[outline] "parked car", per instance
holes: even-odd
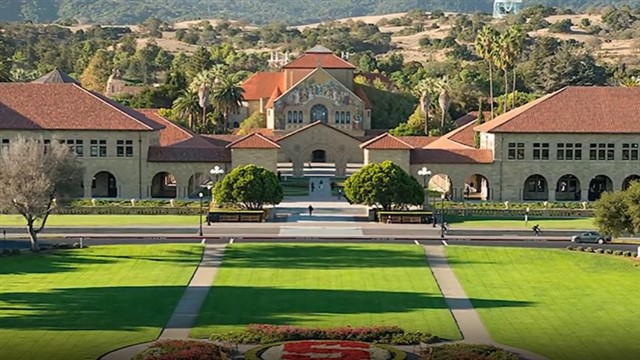
[[[611,236],[607,235],[602,235],[597,232],[585,232],[580,234],[579,234],[572,237],[571,241],[577,243],[595,243],[602,244],[606,242],[611,242]]]

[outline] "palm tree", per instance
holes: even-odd
[[[439,99],[439,105],[442,113],[441,116],[441,135],[444,135],[445,120],[449,110],[451,103],[450,94],[449,96],[450,86],[446,77],[445,77],[437,83],[439,90],[440,88]]]
[[[492,120],[494,116],[493,93],[493,66],[497,36],[497,32],[493,27],[486,25],[478,34],[475,41],[475,48],[478,55],[486,61],[489,67],[490,93],[491,116]]]
[[[188,117],[189,121],[189,126],[191,129],[195,129],[195,119],[198,115],[201,109],[199,102],[199,97],[197,92],[191,91],[187,89],[181,91],[180,96],[173,101],[172,108],[179,116],[184,117]]]
[[[11,80],[11,75],[10,68],[11,70],[11,65],[9,61],[6,61],[0,60],[0,82],[10,82]]]
[[[237,76],[228,74],[217,77],[218,82],[213,86],[211,93],[211,101],[214,107],[220,111],[223,115],[225,120],[225,130],[228,124],[230,114],[240,109],[244,100],[244,95],[243,97],[244,90]]]
[[[429,127],[431,99],[431,95],[438,90],[437,80],[432,78],[425,78],[418,83],[417,89],[418,94],[420,97],[420,108],[425,116],[425,120],[424,131],[425,135],[429,136]]]
[[[511,26],[507,32],[508,36],[508,45],[513,58],[512,70],[513,72],[512,95],[512,104],[511,109],[515,108],[516,102],[516,77],[517,73],[515,63],[521,56],[524,50],[524,46],[525,34],[519,26]]]
[[[624,87],[640,87],[640,76],[632,76],[625,79],[620,82],[620,85]]]
[[[499,37],[495,47],[494,55],[494,62],[497,68],[501,69],[503,71],[504,79],[504,100],[503,109],[502,113],[506,113],[508,106],[508,95],[509,91],[508,80],[508,74],[509,68],[514,62],[515,55],[514,54],[509,43],[510,41],[508,32],[505,32]]]

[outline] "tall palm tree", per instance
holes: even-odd
[[[524,49],[524,43],[526,35],[519,26],[512,26],[507,30],[508,38],[508,45],[513,58],[512,70],[513,72],[512,95],[512,102],[511,109],[515,108],[516,102],[516,79],[517,73],[516,64],[517,60],[521,57]]]
[[[438,85],[437,87],[438,80],[431,78],[425,78],[419,82],[417,88],[417,92],[420,97],[420,108],[425,116],[425,120],[424,131],[425,135],[429,136],[429,125],[430,115],[431,99],[431,95],[438,90]]]
[[[508,77],[509,67],[513,65],[515,56],[514,52],[513,52],[509,43],[510,42],[509,33],[505,32],[499,37],[495,47],[494,55],[494,62],[497,68],[501,69],[503,71],[504,79],[504,100],[502,113],[506,113],[508,108],[508,92],[509,94]]]
[[[199,113],[201,109],[199,102],[199,97],[197,92],[191,91],[187,89],[182,90],[179,97],[175,99],[172,105],[172,109],[181,117],[187,117],[189,121],[189,126],[191,129],[195,129],[195,120]]]
[[[440,91],[438,100],[441,111],[441,135],[444,134],[445,120],[449,110],[451,103],[449,92],[450,90],[450,86],[446,77],[445,77],[437,83]]]
[[[495,53],[495,49],[498,37],[497,32],[493,27],[486,25],[478,34],[475,41],[475,48],[478,55],[486,61],[489,67],[490,92],[491,118],[493,119],[494,115],[493,94],[493,66]]]
[[[244,90],[242,87],[238,77],[231,74],[227,74],[217,77],[218,81],[212,89],[211,94],[211,101],[214,107],[220,111],[223,115],[225,120],[225,128],[227,127],[230,114],[240,109],[244,100]]]

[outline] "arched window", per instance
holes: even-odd
[[[351,120],[350,111],[347,111],[346,114],[346,123],[349,124],[350,124]]]
[[[335,114],[335,122],[336,124],[339,123],[340,115],[339,111],[336,111]]]
[[[343,124],[344,124],[346,120],[345,114],[344,110],[342,113],[341,111],[340,118],[341,116],[340,123]]]
[[[293,123],[297,123],[298,121],[298,113],[299,112],[295,111],[293,113]]]
[[[292,112],[290,111],[288,111],[287,117],[287,121],[288,123],[292,123]]]
[[[299,114],[298,119],[299,123],[303,123],[303,112],[301,111],[299,111]]]

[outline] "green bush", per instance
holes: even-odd
[[[636,252],[632,252],[631,256],[634,258],[638,257],[638,253]]]
[[[575,251],[575,248],[572,246],[567,246],[566,249],[570,251]]]
[[[587,248],[583,250],[586,252],[588,252],[593,253],[594,251],[595,250],[591,247],[587,247]]]
[[[11,255],[20,255],[21,253],[20,249],[14,248],[12,249],[11,250]]]
[[[610,249],[606,249],[605,252],[605,254],[609,254],[609,255],[613,254],[613,250]]]
[[[631,257],[632,256],[632,252],[630,251],[624,251],[623,256],[627,257]]]
[[[163,340],[155,343],[148,348],[134,356],[132,360],[166,360],[189,359],[208,359],[212,360],[223,359],[229,359],[228,351],[214,344],[206,342],[193,340]]]
[[[2,255],[8,256],[11,255],[11,251],[10,250],[5,248],[5,249],[2,250]]]
[[[601,248],[599,248],[594,251],[599,254],[604,254],[605,250]]]
[[[619,256],[623,255],[623,252],[620,250],[615,250],[613,253],[613,255]]]
[[[578,246],[577,248],[576,246],[576,251],[584,251],[584,248],[582,246]]]
[[[433,352],[430,358],[432,360],[458,360],[462,359],[485,360],[516,360],[520,359],[518,355],[506,351],[489,345],[461,344],[449,344],[451,345],[433,346]]]

